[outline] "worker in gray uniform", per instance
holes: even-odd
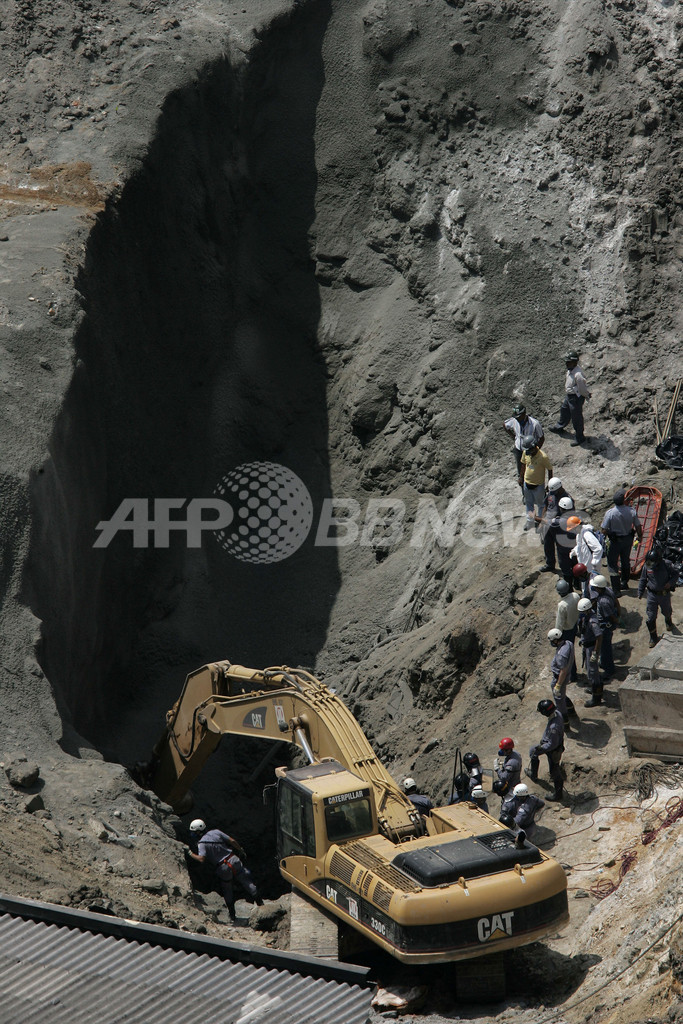
[[[505,825],[515,831],[523,829],[527,837],[531,838],[536,830],[535,815],[546,805],[544,800],[530,793],[525,783],[519,783],[509,795],[503,800],[499,820]]]
[[[574,506],[573,499],[564,488],[560,477],[551,477],[547,485],[547,491],[540,516],[534,516],[535,520],[540,526],[540,533],[544,549],[545,563],[540,571],[545,572],[554,571],[556,566],[557,537],[560,532],[562,516],[565,515],[564,506],[559,505],[562,499],[567,499],[572,510]],[[569,548],[567,548],[567,561],[569,561]]]
[[[403,782],[403,787],[406,794],[415,807],[419,810],[421,814],[428,816],[433,808],[433,804],[430,798],[426,795],[418,792],[415,780],[411,777],[406,777]]]
[[[566,695],[566,689],[571,677],[571,672],[574,662],[574,640],[563,639],[561,630],[553,628],[546,634],[553,650],[554,654],[551,664],[551,690],[553,699],[562,716],[565,726],[569,721],[569,713],[575,711],[573,703]]]
[[[592,599],[596,598],[596,609],[602,632],[602,642],[600,648],[600,666],[604,672],[603,683],[613,676],[615,671],[615,665],[613,655],[613,633],[619,623],[621,608],[614,592],[608,585],[606,577],[600,574],[590,580],[588,596]]]
[[[494,762],[494,771],[497,777],[494,781],[492,788],[495,793],[502,797],[510,793],[521,780],[522,764],[522,757],[514,748],[514,740],[510,737],[505,737],[500,740],[498,754]]]
[[[562,754],[564,750],[564,723],[562,715],[552,700],[544,699],[538,702],[537,711],[548,719],[543,735],[539,743],[531,747],[529,752],[530,762],[526,775],[534,781],[538,781],[539,758],[541,754],[545,754],[548,760],[549,774],[554,784],[554,793],[549,799],[553,801],[561,801],[563,793],[563,777],[561,765]]]
[[[594,707],[602,704],[603,692],[603,683],[600,676],[599,660],[603,637],[603,632],[597,610],[597,598],[584,597],[580,600],[578,606],[580,615],[579,622],[580,642],[583,649],[583,660],[588,682],[591,689],[591,699],[585,702],[584,707]]]
[[[643,530],[635,509],[631,506],[625,504],[625,490],[620,490],[613,495],[613,506],[606,511],[600,527],[609,540],[607,559],[612,587],[616,595],[622,589],[628,589],[631,569],[630,564],[631,552],[635,537],[642,541]]]
[[[482,786],[478,785],[473,788],[470,795],[471,801],[480,809],[489,814],[489,808],[486,793]]]
[[[190,857],[201,863],[207,862],[214,866],[231,920],[236,921],[233,885],[236,880],[260,907],[263,903],[249,870],[244,866],[243,859],[247,856],[240,844],[232,837],[217,829],[208,830],[202,819],[194,819],[190,825],[190,832],[199,837],[197,854],[188,847],[187,851]]]
[[[518,479],[521,471],[522,439],[525,436],[533,436],[539,448],[543,447],[544,439],[544,431],[540,421],[528,415],[524,405],[520,404],[513,408],[513,417],[505,421],[503,425],[505,430],[514,440],[513,452],[515,459],[515,463]]]
[[[638,599],[647,593],[646,616],[646,622],[650,637],[649,647],[654,647],[658,641],[656,626],[656,621],[658,610],[662,610],[668,632],[673,629],[671,594],[676,587],[678,578],[678,573],[673,563],[667,559],[663,558],[660,549],[654,546],[647,554],[638,586]]]
[[[585,439],[583,409],[584,404],[591,396],[583,371],[579,363],[579,353],[574,349],[565,354],[564,359],[566,367],[565,392],[565,398],[561,407],[558,422],[550,427],[551,431],[558,433],[562,432],[571,420],[575,433],[575,439],[571,442],[571,446],[583,445]]]

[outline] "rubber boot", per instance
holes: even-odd
[[[558,782],[556,782],[554,791],[552,795],[548,797],[548,800],[552,802],[561,802],[563,798],[563,788],[564,784],[561,780]]]
[[[603,694],[602,687],[601,689],[594,691],[592,695],[590,700],[585,702],[584,705],[585,707],[589,708],[601,705],[603,702],[602,698]]]
[[[233,902],[227,905],[228,910],[231,921],[236,921],[235,903]]]
[[[538,759],[531,759],[529,765],[529,766],[526,770],[526,774],[528,778],[535,782],[539,781],[538,780],[538,771],[539,763]]]
[[[647,626],[650,636],[649,647],[651,648],[655,647],[659,639],[657,635],[655,622],[646,622]]]
[[[668,632],[672,632],[673,628],[673,622],[671,618],[665,620],[666,629]]]
[[[617,596],[621,590],[621,582],[619,576],[610,576],[610,581],[612,589]]]

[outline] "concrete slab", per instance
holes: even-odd
[[[637,666],[641,673],[657,677],[665,677],[683,680],[683,635],[677,635],[666,633],[662,637],[657,645],[652,649],[641,659]]]
[[[638,674],[634,673],[621,685],[619,693],[624,723],[623,729],[628,748],[629,756],[650,756],[669,761],[683,760],[683,636],[666,634],[655,647],[637,663]]]

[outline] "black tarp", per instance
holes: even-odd
[[[678,585],[683,587],[683,513],[675,510],[657,530],[655,536],[655,543],[661,551],[664,558],[672,562],[678,568]],[[679,439],[683,444],[683,438]]]
[[[683,436],[670,436],[656,447],[655,454],[669,466],[675,469],[683,469]]]

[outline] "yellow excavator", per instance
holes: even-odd
[[[569,920],[566,875],[559,863],[468,801],[434,809],[424,817],[384,769],[352,713],[332,690],[304,670],[282,667],[254,670],[224,661],[203,666],[187,677],[179,699],[167,715],[167,729],[155,747],[146,775],[150,788],[181,813],[186,809],[189,789],[224,734],[287,740],[300,748],[309,763],[304,768],[277,768],[277,853],[281,874],[300,892],[404,963],[439,963],[485,956],[535,941],[562,928]]]

